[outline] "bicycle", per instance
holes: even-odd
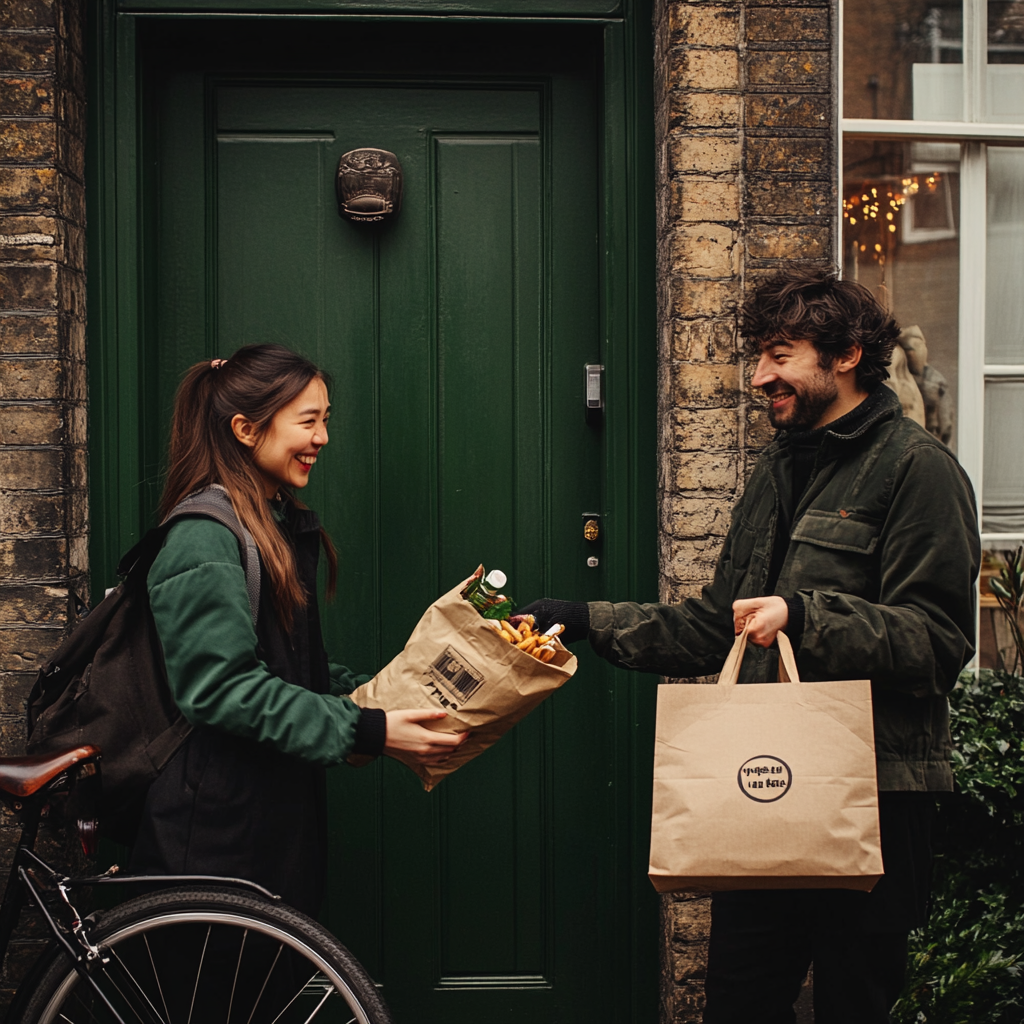
[[[100,750],[85,745],[50,757],[0,757],[0,799],[21,818],[22,831],[0,907],[0,962],[5,955],[22,907],[30,903],[39,909],[54,939],[19,987],[7,1017],[9,1024],[306,1024],[391,1024],[392,1018],[372,980],[355,957],[318,923],[288,906],[262,887],[243,879],[208,876],[130,876],[113,867],[102,874],[77,878],[64,875],[45,862],[34,850],[43,808],[62,801],[71,808],[94,801],[98,789]],[[73,890],[127,885],[144,886],[146,892],[108,909],[81,916],[71,901]],[[96,824],[87,813],[70,813],[87,854],[95,852]]]

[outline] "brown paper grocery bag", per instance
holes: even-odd
[[[670,684],[659,686],[649,878],[659,892],[778,888],[845,888],[869,891],[883,873],[880,847],[870,682],[865,680],[800,684],[789,640],[779,633],[780,678],[787,681],[766,685],[735,685],[746,644],[746,631],[738,637],[716,685]]]
[[[487,749],[575,673],[578,660],[555,639],[556,655],[545,664],[504,641],[461,594],[462,582],[431,605],[419,621],[402,652],[374,678],[354,691],[351,698],[358,706],[391,710],[418,708],[447,711],[448,717],[426,727],[449,732],[472,730],[468,739],[444,765],[409,765],[429,791],[445,777]]]

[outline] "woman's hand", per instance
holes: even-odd
[[[386,735],[383,753],[403,762],[426,765],[443,764],[461,745],[468,738],[469,732],[456,733],[438,732],[429,729],[418,723],[447,718],[446,712],[420,709],[407,709],[386,712]]]
[[[741,633],[745,626],[749,628],[748,639],[753,644],[768,648],[775,640],[777,633],[785,628],[789,620],[789,610],[785,600],[777,595],[751,599],[737,600],[733,604],[735,634]]]

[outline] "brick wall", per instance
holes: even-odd
[[[24,752],[24,702],[40,656],[57,645],[69,619],[69,591],[86,592],[86,438],[84,176],[85,94],[80,0],[0,0],[0,754],[19,754]],[[7,975],[17,975],[34,952],[31,922],[26,922],[9,959]],[[14,817],[5,809],[0,817],[0,873],[6,878],[8,855],[18,831]],[[0,983],[0,1001],[5,1005],[11,982],[7,976]]]
[[[775,269],[796,264],[833,263],[834,184],[833,51],[834,10],[828,1],[780,0],[718,4],[704,0],[657,0],[655,11],[656,134],[658,149],[659,406],[659,478],[661,598],[672,601],[696,595],[710,579],[728,528],[730,511],[771,430],[759,401],[746,388],[750,370],[739,353],[735,309],[747,287]],[[710,901],[678,896],[664,898],[662,911],[663,959],[662,1024],[701,1020]]]

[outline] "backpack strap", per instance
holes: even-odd
[[[164,533],[169,525],[178,518],[197,515],[214,519],[232,531],[239,543],[245,574],[247,592],[254,628],[257,622],[260,601],[261,573],[258,549],[251,534],[238,519],[226,488],[218,484],[213,484],[189,495],[176,505],[160,525]]]

